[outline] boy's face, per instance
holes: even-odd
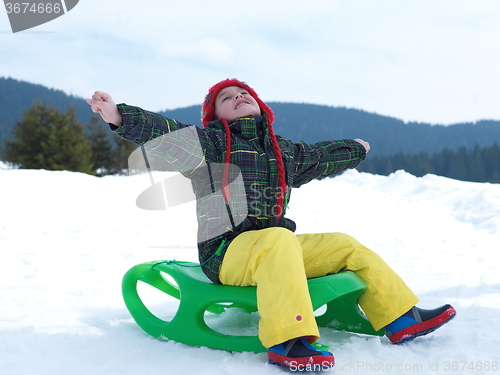
[[[241,117],[253,115],[261,115],[261,111],[259,106],[255,99],[250,95],[246,89],[236,86],[230,86],[221,90],[217,96],[215,103],[215,119],[225,118],[228,122]]]

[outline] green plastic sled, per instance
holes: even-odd
[[[242,287],[214,284],[206,277],[197,263],[183,262],[162,262],[154,261],[133,266],[125,275],[122,282],[122,292],[126,306],[137,324],[147,333],[162,340],[172,340],[194,346],[203,346],[218,349],[241,352],[248,351],[257,353],[266,351],[257,336],[237,336],[220,333],[208,327],[204,319],[205,310],[218,315],[229,308],[239,307],[249,312],[257,312],[256,287]],[[308,280],[309,290],[313,307],[316,310],[326,304],[325,312],[316,318],[319,327],[329,327],[339,330],[382,336],[385,330],[375,331],[357,304],[358,297],[368,286],[354,273],[347,271],[336,274]],[[174,317],[169,321],[162,320],[150,312],[139,296],[137,290],[138,281],[144,282],[180,300],[178,309]],[[175,281],[176,285],[162,276],[161,272],[170,275]]]

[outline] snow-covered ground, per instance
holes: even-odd
[[[147,335],[132,320],[123,302],[120,288],[123,274],[136,263],[159,259],[196,260],[196,226],[193,204],[187,204],[165,211],[146,211],[135,207],[135,198],[151,184],[148,175],[95,177],[77,173],[34,170],[11,170],[3,167],[0,172],[0,375],[60,374],[125,375],[145,374],[281,374],[284,370],[267,364],[267,354],[234,353],[161,341]],[[380,254],[402,277],[421,299],[419,307],[432,308],[445,303],[452,303],[458,312],[454,320],[431,335],[401,346],[392,346],[387,339],[322,329],[320,342],[329,345],[336,358],[336,373],[448,374],[457,373],[500,374],[500,266],[500,185],[461,182],[432,175],[418,178],[401,171],[387,177],[349,171],[336,178],[313,182],[293,192],[288,216],[297,222],[298,233],[333,231],[346,232]],[[154,172],[156,182],[165,177],[165,173]],[[164,304],[175,306],[174,301],[165,299]],[[222,316],[217,324],[231,318]]]

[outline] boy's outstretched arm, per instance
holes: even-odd
[[[97,91],[92,95],[92,99],[86,99],[87,103],[91,106],[92,112],[100,114],[103,120],[118,127],[121,126],[122,120],[122,116],[118,110],[116,105],[110,95],[101,91]]]
[[[370,147],[368,143],[360,139],[343,139],[345,140],[324,141],[313,144],[307,144],[303,142],[294,143],[290,141],[294,146],[294,153],[293,158],[295,165],[293,187],[297,188],[304,184],[309,182],[314,179],[320,179],[336,175],[348,169],[356,168],[365,158],[366,154]]]

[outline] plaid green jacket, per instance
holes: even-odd
[[[295,232],[296,226],[292,220],[285,218],[286,206],[278,219],[276,211],[279,194],[285,194],[285,202],[289,201],[292,188],[296,188],[314,179],[320,179],[338,174],[349,168],[354,168],[365,158],[366,152],[362,145],[352,140],[327,141],[311,144],[302,142],[294,143],[276,135],[282,155],[288,191],[282,192],[279,188],[279,172],[265,116],[253,116],[237,119],[229,124],[231,135],[229,182],[230,202],[226,205],[222,195],[222,180],[226,147],[226,135],[222,121],[212,121],[205,129],[195,126],[182,124],[177,121],[136,107],[120,104],[118,108],[122,116],[122,125],[114,131],[123,138],[139,145],[145,145],[148,151],[165,160],[191,180],[192,186],[197,199],[198,238],[199,260],[207,277],[215,283],[219,283],[219,270],[226,250],[232,240],[242,232],[273,227],[283,227]]]

